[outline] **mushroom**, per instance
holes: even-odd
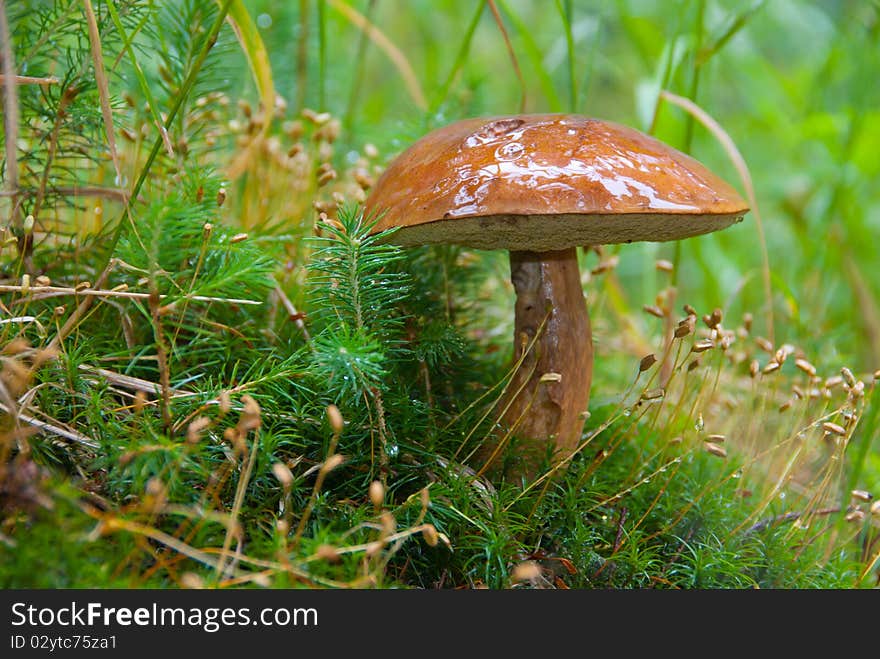
[[[694,159],[637,130],[611,122],[569,114],[530,114],[489,118],[470,118],[439,128],[420,139],[390,163],[364,202],[365,212],[379,216],[374,232],[396,228],[390,239],[403,246],[451,243],[481,249],[508,249],[515,295],[514,364],[519,364],[498,406],[502,427],[495,445],[487,450],[489,461],[497,457],[500,439],[509,434],[518,438],[518,453],[523,459],[513,473],[527,474],[552,448],[558,460],[570,454],[581,440],[590,395],[593,355],[591,327],[578,266],[577,247],[638,241],[670,241],[715,231],[740,221],[749,208],[734,189]]]

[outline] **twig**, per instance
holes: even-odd
[[[37,77],[29,76],[13,75],[11,77],[13,84],[19,85],[30,84],[35,84],[45,86],[55,84],[59,84],[59,79],[54,77]],[[5,84],[7,80],[7,76],[4,74],[0,74],[0,84]]]

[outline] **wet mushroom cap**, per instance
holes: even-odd
[[[576,115],[538,114],[461,120],[429,133],[396,158],[379,178],[365,202],[366,213],[384,213],[374,231],[397,227],[393,242],[404,245],[454,243],[475,248],[542,251],[559,250],[574,246],[641,241],[669,241],[719,230],[741,220],[749,208],[733,188],[694,159],[637,130],[611,122]]]

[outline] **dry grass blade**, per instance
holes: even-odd
[[[683,109],[694,117],[707,128],[720,143],[731,160],[741,179],[745,189],[751,211],[754,215],[762,256],[762,275],[767,308],[767,329],[771,341],[775,341],[774,320],[772,297],[772,290],[769,259],[763,225],[755,194],[750,172],[744,159],[733,141],[723,128],[707,113],[691,100],[677,95],[665,90],[661,90],[660,97]]]
[[[114,372],[106,369],[94,367],[86,364],[80,364],[79,369],[85,372],[98,375],[114,385],[124,388],[149,394],[156,394],[160,389],[160,384],[151,381],[127,375]],[[179,389],[172,389],[171,398],[180,398],[196,396],[198,393]]]
[[[117,184],[123,180],[116,145],[111,106],[109,96],[109,89],[107,77],[104,65],[99,31],[96,18],[91,0],[84,0],[84,10],[88,26],[90,43],[96,81],[108,145],[116,176]]]
[[[365,32],[370,39],[388,56],[403,79],[409,93],[415,103],[420,110],[428,110],[428,104],[417,78],[405,55],[372,23],[356,10],[341,0],[325,0],[354,25]]]
[[[234,32],[248,61],[251,72],[258,89],[266,118],[263,124],[262,132],[264,136],[269,132],[270,120],[275,108],[276,94],[268,53],[259,32],[243,2],[236,0],[230,4],[227,20]]]
[[[9,28],[4,0],[0,0],[0,67],[4,73],[3,80],[3,103],[5,146],[5,172],[4,176],[7,190],[11,192],[13,197],[9,218],[10,223],[17,225],[17,220],[21,215],[17,212],[18,205],[14,198],[18,191],[18,165],[16,143],[17,145],[19,115],[16,82],[14,71],[15,67],[11,44]]]

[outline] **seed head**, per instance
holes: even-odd
[[[851,389],[849,393],[849,399],[856,400],[860,398],[864,395],[864,390],[865,386],[863,381],[856,381],[855,385]]]
[[[837,424],[830,422],[826,422],[821,425],[824,431],[840,436],[846,436],[846,430],[841,426]]]
[[[369,497],[374,507],[378,509],[381,508],[384,502],[385,489],[380,481],[374,480],[369,487]]]
[[[656,388],[645,392],[641,395],[642,400],[655,400],[663,398],[665,396],[665,392],[663,388]]]
[[[762,369],[762,373],[769,374],[778,370],[779,370],[780,366],[779,362],[775,361],[771,361]]]
[[[339,553],[337,549],[331,545],[327,544],[323,544],[318,546],[315,552],[317,558],[333,563],[337,562],[339,559]]]
[[[516,582],[531,581],[540,578],[542,571],[539,565],[534,561],[525,561],[515,566],[512,572],[511,577],[512,581]]]
[[[722,321],[723,315],[721,309],[715,308],[709,317],[709,322],[707,323],[709,327],[714,329],[718,327]]]
[[[180,584],[183,589],[204,589],[204,581],[198,574],[191,572],[184,572],[180,578]]]
[[[603,260],[595,267],[591,270],[591,274],[598,275],[611,270],[615,268],[619,262],[619,258],[616,254],[607,259]]]
[[[428,545],[432,547],[436,546],[439,541],[439,536],[437,531],[435,527],[431,524],[424,524],[422,527],[422,534],[423,538]]]
[[[682,339],[692,332],[694,331],[694,323],[687,320],[694,317],[689,315],[685,320],[682,321],[676,326],[674,334],[676,339]]]
[[[840,376],[831,376],[825,380],[824,385],[826,389],[832,389],[838,386],[843,383],[843,378]]]
[[[859,522],[863,521],[865,517],[865,513],[860,509],[856,509],[848,513],[845,517],[846,521],[853,522]]]
[[[165,486],[163,482],[157,477],[152,477],[147,481],[145,489],[146,494],[153,496],[157,496],[162,494],[165,490]]]
[[[721,446],[712,442],[704,442],[704,447],[709,453],[718,457],[725,458],[727,457],[727,451]]]
[[[272,466],[272,472],[285,491],[289,490],[293,482],[294,478],[290,470],[287,465],[281,462],[275,462]]]
[[[816,375],[816,370],[815,366],[805,359],[800,358],[795,360],[795,366],[799,369],[805,373],[810,376]]]
[[[756,343],[762,350],[768,353],[773,354],[774,350],[773,344],[767,339],[759,336],[754,338]]]
[[[639,369],[639,373],[643,372],[647,370],[657,362],[656,356],[652,353],[647,355],[640,360]]]
[[[211,419],[206,416],[199,416],[190,423],[187,428],[186,439],[187,443],[195,444],[200,441],[203,433],[211,424]]]

